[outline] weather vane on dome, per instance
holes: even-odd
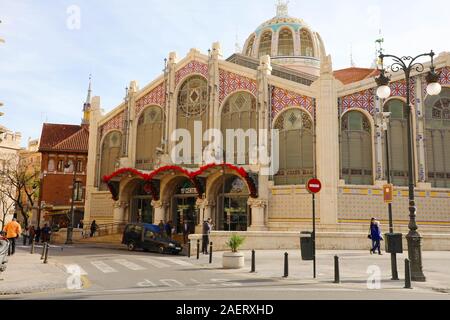
[[[288,14],[288,7],[289,1],[278,0],[277,5],[276,3],[277,12],[277,16],[287,16]]]

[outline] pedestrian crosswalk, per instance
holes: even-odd
[[[102,259],[94,258],[87,262],[83,267],[79,266],[83,275],[89,273],[84,270],[94,270],[103,274],[112,274],[121,272],[138,271],[157,269],[165,269],[173,267],[193,267],[193,264],[181,258],[159,257],[155,257],[137,256],[133,257],[129,256],[123,257],[121,256],[117,257],[111,256],[113,257],[102,257]]]

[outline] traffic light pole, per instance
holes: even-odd
[[[386,122],[385,133],[385,138],[386,156],[387,180],[388,184],[392,184],[391,183],[390,158],[389,151],[388,126]],[[397,266],[396,253],[391,253],[391,266],[392,280],[399,280]],[[393,224],[392,203],[393,202],[389,202],[388,205],[389,227],[389,231],[392,235],[394,231]]]

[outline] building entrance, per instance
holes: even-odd
[[[217,200],[217,210],[215,219],[216,229],[226,231],[246,231],[251,222],[249,220],[249,207],[247,203],[249,195],[248,189],[242,179],[233,176],[225,179],[225,183],[224,188],[220,188]]]
[[[145,223],[149,223],[149,224],[153,223],[153,208],[151,204],[152,198],[144,189],[144,183],[140,181],[134,190],[131,199],[131,209],[130,222]]]

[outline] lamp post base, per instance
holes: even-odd
[[[408,245],[408,257],[410,261],[411,275],[411,280],[418,282],[426,282],[426,278],[423,272],[421,249],[422,242],[422,238],[418,232],[410,231],[406,237]]]
[[[73,232],[72,228],[68,228],[67,233],[66,241],[65,243],[66,245],[70,245],[73,244],[72,236]]]

